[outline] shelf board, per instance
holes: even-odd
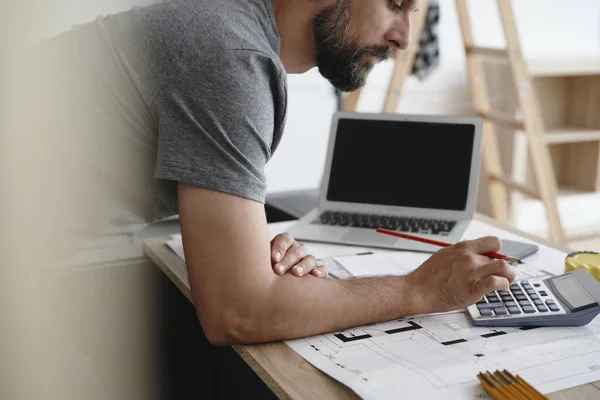
[[[576,143],[585,142],[600,141],[600,130],[588,129],[572,127],[561,127],[563,128],[550,129],[546,132],[545,141],[549,144]]]
[[[559,186],[557,195],[560,197],[595,198],[600,198],[600,193],[595,191],[585,190],[578,188],[566,186]]]
[[[535,77],[569,76],[582,75],[600,75],[600,55],[596,56],[563,58],[537,58],[528,60],[527,65],[530,76]]]

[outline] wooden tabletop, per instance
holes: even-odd
[[[279,399],[319,399],[344,398],[348,399],[359,398],[356,394],[348,388],[322,372],[306,361],[283,342],[277,342],[265,344],[232,346],[234,349],[274,393]],[[185,262],[166,246],[167,236],[144,239],[144,249],[146,253],[186,297],[189,301],[193,303],[191,292],[187,278]],[[593,383],[553,393],[548,395],[549,399],[558,400],[582,399],[586,400],[600,399],[600,381]],[[478,215],[476,219],[535,240],[566,252],[570,249],[562,248],[500,224],[486,217]]]

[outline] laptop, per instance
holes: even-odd
[[[324,173],[319,194],[318,206],[302,218],[287,231],[295,238],[301,240],[427,252],[436,252],[439,247],[377,233],[375,229],[379,227],[417,235],[431,239],[453,243],[461,240],[475,213],[480,168],[483,124],[479,117],[434,116],[338,112],[333,117]]]

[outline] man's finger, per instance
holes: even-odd
[[[328,270],[326,266],[324,265],[322,265],[317,268],[316,268],[312,271],[311,272],[312,275],[320,278],[324,278],[328,276]]]
[[[281,275],[284,274],[301,261],[306,257],[308,253],[306,247],[300,243],[294,242],[294,244],[285,252],[281,261],[274,266],[275,272]]]
[[[478,298],[482,298],[484,295],[494,291],[499,291],[501,290],[508,291],[510,283],[507,278],[493,275],[492,275],[477,282],[474,289],[476,293]]]
[[[293,238],[287,233],[283,233],[276,236],[271,242],[272,261],[277,263],[281,261],[281,260],[288,250],[295,242]]]
[[[314,270],[318,266],[317,261],[315,257],[311,255],[308,255],[305,257],[292,268],[292,273],[296,276],[300,277],[305,275],[309,273]]]
[[[505,278],[508,280],[509,284],[513,282],[516,276],[516,272],[514,270],[506,261],[502,260],[495,260],[489,263],[478,266],[474,272],[476,280],[480,281],[492,275]]]
[[[501,240],[497,237],[491,236],[487,236],[472,240],[466,241],[464,242],[470,249],[479,254],[486,254],[492,252],[496,252],[500,250],[501,246]]]

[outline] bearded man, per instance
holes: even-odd
[[[43,104],[50,109],[42,124],[57,128],[56,135],[45,134],[35,144],[57,148],[61,163],[47,163],[58,170],[45,174],[68,184],[69,193],[57,193],[65,199],[58,228],[66,246],[77,251],[103,250],[109,253],[152,220],[179,213],[187,266],[197,315],[208,340],[215,345],[261,342],[300,337],[416,314],[447,311],[470,306],[492,290],[507,290],[515,274],[504,261],[492,261],[483,254],[500,249],[500,240],[490,237],[464,242],[442,250],[409,275],[345,280],[324,279],[328,273],[303,246],[284,233],[269,241],[264,206],[266,187],[264,168],[280,142],[284,130],[287,104],[287,74],[303,73],[314,67],[340,91],[360,89],[373,65],[389,57],[391,49],[406,50],[411,40],[411,15],[420,5],[420,0],[173,0],[101,18],[45,41],[46,67],[53,87]],[[57,135],[68,148],[56,146]],[[53,186],[46,181],[44,187],[51,192]]]

